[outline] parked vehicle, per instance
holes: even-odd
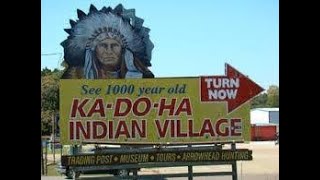
[[[56,166],[56,168],[57,172],[64,175],[69,179],[74,179],[79,178],[81,174],[111,174],[120,177],[124,177],[129,176],[130,172],[132,172],[135,170],[141,170],[139,169],[106,169],[88,168],[84,168],[83,170],[79,171],[75,171],[71,168],[68,166],[63,166],[61,163],[61,161],[59,161]],[[97,147],[95,148],[88,150],[90,151],[85,152],[85,154],[93,154],[97,152]]]
[[[104,170],[106,169],[101,170],[93,169],[88,169],[80,171],[74,172],[71,168],[64,166],[61,165],[61,162],[57,163],[57,164],[56,168],[59,173],[64,175],[69,179],[79,178],[81,174],[111,174],[116,176],[123,177],[129,176],[129,174],[132,170],[123,169],[117,170],[119,169]]]

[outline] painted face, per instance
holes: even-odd
[[[107,38],[101,41],[100,41],[96,47],[96,56],[99,62],[106,68],[110,70],[116,70],[118,66],[119,67],[121,60],[121,44],[117,41],[113,39]]]

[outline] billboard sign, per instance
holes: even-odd
[[[129,144],[178,144],[224,142],[250,140],[250,123],[249,116],[250,106],[248,101],[263,91],[261,87],[226,63],[226,74],[222,76],[211,76],[168,78],[136,79],[63,79],[60,83],[60,121],[61,143],[66,144],[95,143]]]

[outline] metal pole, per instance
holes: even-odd
[[[47,168],[48,170],[47,163],[47,159],[48,145],[47,147],[48,144],[46,140],[46,142],[45,145],[46,143],[45,148],[46,146],[45,155],[45,175],[47,175]]]
[[[232,160],[232,180],[237,180],[237,163],[235,159],[233,162]],[[231,145],[232,150],[236,150],[236,144],[233,142]]]
[[[188,180],[193,180],[193,166],[188,166]],[[192,145],[190,144],[188,144],[188,147],[192,147]]]
[[[46,174],[45,173],[44,168],[44,163],[43,150],[43,141],[41,137],[41,165],[42,175]]]
[[[51,142],[51,145],[54,145],[52,146],[53,148],[53,162],[55,165],[55,111],[54,111],[52,116],[53,122],[52,133],[53,131],[53,142]]]
[[[135,169],[133,171],[133,180],[138,180],[138,172],[137,171],[139,170]]]
[[[61,145],[60,158],[62,157],[63,151],[63,145],[59,144]]]

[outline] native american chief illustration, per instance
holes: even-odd
[[[66,40],[61,43],[64,49],[64,63],[67,66],[61,79],[97,79],[120,78],[154,78],[153,73],[147,68],[151,66],[151,53],[154,46],[149,37],[149,33],[150,29],[142,26],[144,20],[136,16],[134,9],[126,9],[120,4],[113,9],[104,7],[99,11],[95,6],[91,5],[88,15],[78,9],[77,12],[79,20],[76,21],[70,20],[71,28],[65,30],[69,35]]]

